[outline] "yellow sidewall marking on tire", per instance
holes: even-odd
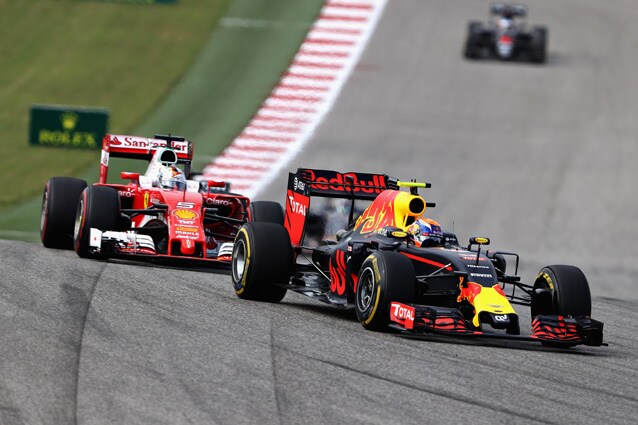
[[[245,250],[246,250],[245,255],[245,262],[242,276],[241,281],[241,289],[235,291],[237,295],[241,295],[245,291],[246,287],[246,282],[250,260],[250,247],[248,239],[248,235],[245,229],[241,228],[239,232],[244,234]]]
[[[372,263],[373,269],[377,284],[377,288],[376,295],[373,307],[368,318],[362,324],[367,325],[374,319],[376,311],[377,310],[380,298],[381,285],[378,283],[380,279],[380,274],[378,270],[377,262],[377,258],[373,257]]]

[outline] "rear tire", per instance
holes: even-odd
[[[553,265],[544,267],[539,273],[534,284],[534,291],[531,302],[531,310],[532,318],[540,314],[545,314],[578,317],[591,317],[591,296],[588,282],[582,271],[578,267],[567,265]]]
[[[43,245],[48,248],[65,249],[73,249],[73,232],[78,200],[83,190],[87,187],[87,183],[83,180],[66,177],[52,177],[47,183],[44,190],[41,211],[40,234]]]
[[[547,31],[546,27],[533,27],[531,35],[530,58],[532,62],[537,63],[546,63]]]
[[[120,216],[120,206],[118,193],[114,188],[103,186],[95,186],[93,185],[88,187],[83,191],[77,206],[77,211],[74,230],[74,247],[76,252],[80,257],[85,258],[105,259],[108,258],[108,253],[103,251],[99,253],[94,253],[90,251],[90,229],[95,228],[101,231],[106,231],[118,229],[118,220]]]
[[[365,329],[379,331],[385,330],[390,322],[390,305],[392,301],[404,303],[413,303],[415,298],[415,283],[416,279],[414,267],[409,259],[400,253],[391,251],[377,251],[368,256],[360,268],[355,295],[355,306],[358,319]]]
[[[289,283],[292,269],[292,247],[287,229],[280,224],[264,222],[245,223],[237,234],[234,244],[231,265],[231,276],[236,294],[239,298],[259,301],[278,302],[283,299],[287,291],[285,287],[277,286]]]
[[[284,224],[284,212],[282,207],[279,203],[272,201],[255,201],[250,203],[249,208],[249,217],[251,222],[265,222],[274,223],[282,225]]]

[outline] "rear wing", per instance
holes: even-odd
[[[303,239],[311,197],[339,198],[352,200],[348,222],[353,223],[354,200],[368,200],[372,201],[385,190],[397,190],[401,187],[408,187],[412,193],[416,194],[417,188],[425,188],[430,187],[430,183],[408,182],[403,182],[393,177],[383,174],[352,172],[342,173],[330,170],[300,168],[294,173],[289,173],[284,225],[288,229],[292,245],[299,245]]]
[[[511,17],[525,17],[527,14],[527,10],[526,6],[519,4],[492,3],[490,6],[490,13],[493,15],[508,15]]]
[[[108,174],[109,158],[114,157],[137,159],[149,161],[157,149],[167,147],[171,147],[177,154],[179,162],[185,164],[188,169],[187,176],[190,171],[190,166],[193,156],[193,143],[182,137],[167,135],[155,135],[154,138],[147,138],[135,136],[107,134],[103,137],[100,166],[100,177],[99,182],[103,184],[106,183]]]
[[[296,173],[290,173],[288,189],[302,193],[307,196],[315,196],[339,198],[373,200],[383,191],[389,189],[398,189],[397,179],[384,174],[378,174],[355,172],[340,173],[336,171],[327,170],[299,168]]]

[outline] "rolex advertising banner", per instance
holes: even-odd
[[[108,122],[109,114],[108,110],[100,108],[79,108],[71,106],[43,105],[32,105],[30,113],[30,121],[29,140],[32,145],[96,149],[100,148],[102,139],[108,130]]]

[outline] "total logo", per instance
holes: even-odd
[[[307,206],[299,202],[295,201],[293,196],[289,195],[288,197],[290,206],[293,213],[298,214],[305,216],[307,211]]]
[[[391,306],[392,312],[394,317],[404,320],[414,321],[415,309],[411,307],[398,303],[393,302]]]

